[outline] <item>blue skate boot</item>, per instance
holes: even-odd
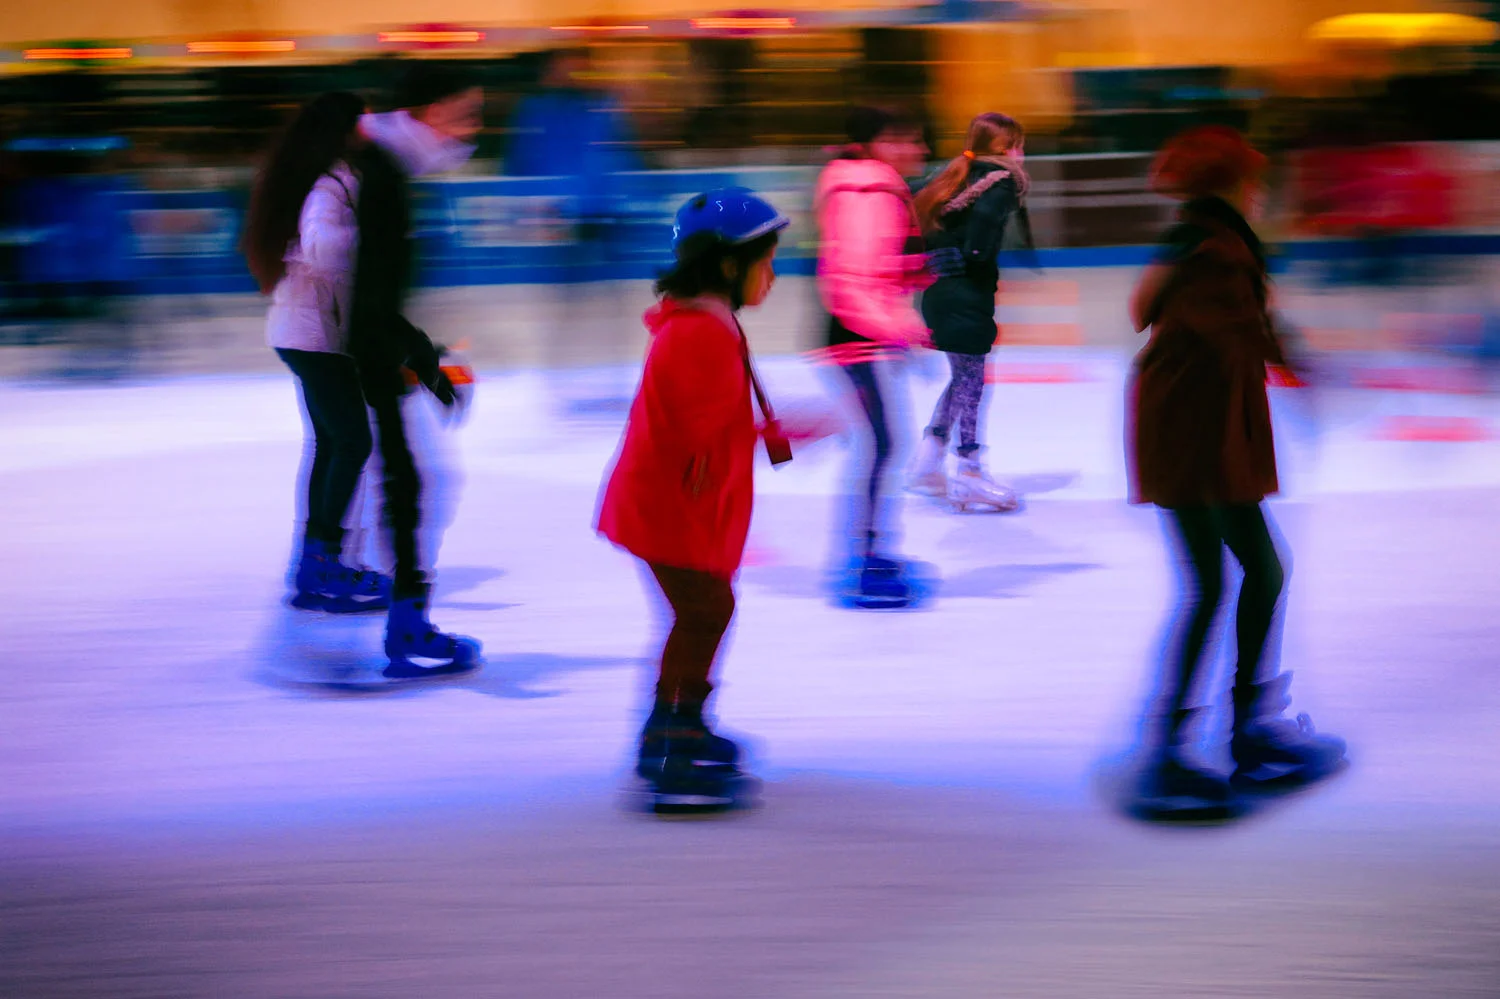
[[[336,548],[320,540],[309,538],[304,541],[303,551],[294,578],[295,592],[289,602],[294,608],[344,614],[383,611],[391,605],[391,578],[366,569],[355,569],[342,563]]]
[[[481,645],[476,639],[439,632],[427,618],[428,594],[425,586],[420,595],[395,599],[391,606],[387,627],[385,649],[389,662],[383,673],[387,680],[405,681],[452,677],[471,673],[479,668]]]

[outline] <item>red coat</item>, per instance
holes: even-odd
[[[727,304],[712,297],[686,301],[665,300],[644,315],[653,337],[619,453],[605,484],[596,527],[601,536],[648,562],[732,577],[741,565],[753,505],[753,463],[758,434],[752,406],[750,381],[741,337]]]
[[[1185,205],[1181,219],[1204,238],[1178,263],[1153,309],[1151,339],[1137,359],[1131,391],[1132,431],[1129,443],[1132,500],[1169,508],[1256,503],[1279,489],[1266,382],[1268,364],[1284,363],[1266,308],[1266,272],[1258,241],[1242,218],[1225,203],[1210,199]]]

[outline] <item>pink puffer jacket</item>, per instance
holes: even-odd
[[[830,162],[819,177],[814,202],[821,238],[817,270],[818,289],[825,308],[852,333],[880,344],[905,346],[929,343],[930,334],[914,303],[915,293],[930,284],[920,249],[920,231],[908,186],[891,166],[873,159],[837,159]]]

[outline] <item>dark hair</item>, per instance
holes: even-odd
[[[891,130],[906,131],[917,131],[919,127],[912,118],[893,108],[870,106],[855,106],[849,110],[846,119],[846,140],[851,145],[866,145],[874,141],[883,133]]]
[[[276,140],[258,175],[251,196],[240,247],[262,293],[269,294],[285,274],[284,257],[290,242],[298,236],[301,208],[317,180],[346,155],[366,104],[359,96],[345,92],[325,93],[304,106],[289,126]]]
[[[779,241],[779,233],[772,231],[743,244],[729,245],[716,238],[712,233],[701,233],[689,238],[680,249],[678,262],[654,282],[657,296],[685,299],[705,294],[726,294],[736,310],[743,304],[742,295],[743,280],[752,264],[769,254]],[[723,265],[724,260],[733,260],[737,265],[738,279],[732,280],[724,276]]]
[[[419,109],[438,103],[479,85],[478,79],[468,68],[456,63],[445,61],[412,61],[403,71],[397,84],[394,96],[394,106],[398,109]]]

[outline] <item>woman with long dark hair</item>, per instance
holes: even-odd
[[[347,160],[361,141],[359,125],[366,103],[355,94],[338,92],[321,95],[304,107],[274,145],[256,181],[241,246],[262,293],[271,296],[266,339],[298,379],[311,431],[311,462],[307,472],[305,528],[291,604],[300,608],[345,613],[386,609],[390,602],[390,581],[376,573],[346,565],[341,560],[345,518],[372,447],[370,419],[355,361],[346,351],[358,231],[355,214],[359,182]]]

